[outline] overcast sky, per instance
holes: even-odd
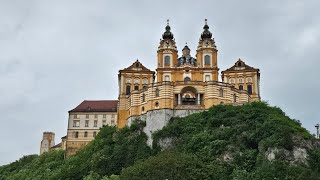
[[[249,65],[261,69],[261,98],[273,105],[281,107],[290,117],[300,120],[305,128],[315,133],[314,125],[320,122],[319,100],[320,84],[319,80],[320,54],[320,2],[316,0],[303,1],[297,0],[275,1],[236,1],[171,1],[173,0],[149,1],[130,0],[126,1],[88,0],[0,0],[0,112],[1,116],[0,137],[1,141],[0,154],[0,165],[11,162],[24,155],[38,153],[43,131],[52,131],[56,133],[57,144],[62,136],[66,135],[68,111],[75,107],[84,100],[117,99],[117,70],[130,66],[137,58],[147,67],[154,70],[157,62],[157,48],[166,24],[166,19],[170,19],[170,23],[180,54],[186,41],[193,57],[206,17],[218,49],[218,64],[221,71],[233,65],[239,57]]]

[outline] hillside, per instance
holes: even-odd
[[[173,118],[167,126],[154,134],[153,149],[146,145],[147,137],[143,132],[144,122],[138,121],[131,126],[119,130],[113,127],[103,127],[95,139],[76,155],[64,160],[62,151],[52,151],[41,156],[35,155],[26,156],[15,162],[0,167],[0,179],[138,179],[243,179],[320,179],[320,143],[308,131],[304,129],[298,121],[290,119],[282,110],[276,107],[271,107],[264,103],[257,102],[240,106],[218,105],[205,112],[191,115],[184,118]]]

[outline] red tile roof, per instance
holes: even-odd
[[[85,100],[75,108],[69,111],[70,112],[115,112],[117,111],[117,107],[118,101],[116,100]]]

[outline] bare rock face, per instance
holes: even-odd
[[[291,164],[295,164],[300,163],[307,164],[308,152],[308,150],[312,150],[320,147],[320,141],[316,140],[307,140],[300,136],[295,136],[292,138],[294,146],[291,150],[282,149],[284,148],[269,147],[265,153],[265,158],[270,161],[277,159],[285,160],[291,163]]]
[[[223,161],[228,162],[233,161],[233,157],[231,153],[226,152],[223,156]]]
[[[304,148],[294,147],[293,152],[294,163],[297,162],[303,163],[306,164],[307,162],[307,150]]]
[[[159,140],[158,145],[160,146],[161,150],[167,150],[173,148],[173,139],[171,138],[167,138],[169,137],[162,139]]]

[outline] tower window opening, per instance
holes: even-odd
[[[205,58],[205,65],[210,65],[211,63],[211,59],[209,55],[205,55],[204,60]]]
[[[142,97],[142,102],[145,102],[145,94],[143,94]]]
[[[126,86],[126,95],[129,95],[131,90],[131,86],[132,85],[128,84]]]
[[[137,63],[135,64],[136,68],[139,68],[139,63]]]
[[[247,90],[248,94],[252,95],[252,85],[247,85]]]
[[[155,91],[155,96],[158,97],[159,97],[160,91],[161,90],[157,89]]]
[[[219,96],[222,97],[223,97],[223,89],[221,87],[219,90]]]
[[[170,66],[170,56],[165,56],[165,66]]]

